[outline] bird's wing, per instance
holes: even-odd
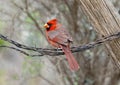
[[[49,39],[54,42],[59,43],[57,44],[67,45],[74,40],[72,40],[72,36],[71,38],[67,31],[63,28],[58,28],[52,31],[49,31],[48,34],[48,39]]]

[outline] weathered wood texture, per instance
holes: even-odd
[[[88,19],[93,26],[96,31],[97,31],[98,35],[107,36],[109,35],[117,32],[120,31],[120,16],[117,11],[112,4],[110,0],[79,0],[80,2],[80,6],[84,12],[85,14],[88,18]],[[116,65],[120,68],[120,39],[116,39],[112,41],[105,44],[111,57],[114,61]]]

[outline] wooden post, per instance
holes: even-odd
[[[120,31],[120,16],[117,11],[112,4],[110,0],[79,0],[80,4],[80,6],[84,12],[85,14],[88,18],[90,22],[93,26],[96,31],[97,31],[98,35],[107,36],[109,35],[117,32]],[[115,63],[119,68],[120,70],[120,39],[116,39],[110,42],[108,42],[105,44],[107,48],[109,53],[110,53],[111,58],[113,59]]]

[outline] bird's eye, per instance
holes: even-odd
[[[48,23],[46,23],[50,26],[49,27],[53,24]]]

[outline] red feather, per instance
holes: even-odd
[[[48,28],[46,28],[46,36],[50,44],[54,46],[54,47],[61,48],[62,48],[62,49],[65,54],[68,61],[69,65],[72,70],[78,70],[79,68],[79,66],[77,62],[72,54],[71,49],[70,51],[70,46],[69,46],[72,41],[73,41],[69,34],[64,28],[62,25],[57,22],[57,19],[53,19],[47,22],[48,27],[47,25]]]

